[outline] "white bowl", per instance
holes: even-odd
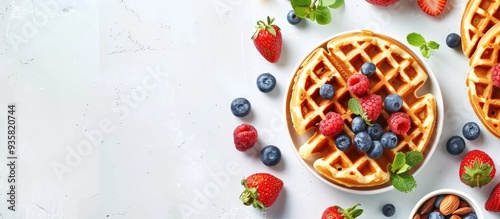
[[[340,35],[358,31],[349,31],[336,34],[324,40],[316,46],[300,60],[293,73],[288,84],[287,90],[285,94],[284,105],[285,119],[293,149],[300,162],[318,179],[331,186],[342,191],[355,194],[377,194],[389,191],[394,188],[390,182],[384,184],[379,186],[371,187],[349,187],[332,182],[321,175],[313,166],[313,161],[302,159],[299,154],[299,147],[308,140],[311,135],[299,135],[296,133],[292,123],[289,111],[289,101],[290,101],[295,74],[303,62],[311,52],[318,48],[325,48],[327,43],[332,39]],[[421,62],[428,73],[428,78],[426,83],[419,89],[419,93],[429,93],[433,94],[436,100],[437,110],[436,124],[435,125],[434,132],[429,142],[429,145],[424,153],[424,159],[419,166],[410,171],[412,175],[416,175],[429,161],[437,146],[442,131],[444,114],[443,107],[443,99],[440,87],[436,78],[429,65],[419,52],[402,42],[399,42],[404,46],[414,53],[414,54]]]
[[[468,204],[473,210],[476,214],[478,219],[484,219],[481,209],[477,203],[470,196],[465,193],[458,190],[452,189],[439,189],[429,193],[420,199],[415,205],[408,218],[413,219],[415,214],[417,213],[419,209],[424,203],[424,202],[433,197],[436,196],[443,194],[452,194],[457,196]]]

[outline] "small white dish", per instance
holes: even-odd
[[[408,218],[410,219],[414,219],[420,208],[426,201],[435,196],[450,194],[456,195],[457,196],[462,200],[464,201],[472,208],[478,219],[484,219],[481,209],[475,200],[473,200],[470,196],[465,193],[458,190],[452,189],[439,189],[429,193],[423,197],[416,203],[411,212]],[[425,218],[427,217],[423,217],[421,218]]]

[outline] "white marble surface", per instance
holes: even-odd
[[[447,138],[460,133],[462,125],[468,121],[479,121],[471,109],[466,95],[465,76],[469,69],[467,59],[458,51],[445,46],[445,36],[451,32],[458,32],[465,0],[449,0],[445,10],[439,17],[430,17],[421,11],[414,0],[405,0],[394,6],[379,9],[360,0],[347,0],[344,7],[333,11],[333,22],[323,27],[307,20],[298,26],[288,25],[285,14],[292,8],[286,0],[135,1],[131,0],[96,1],[58,0],[8,0],[0,3],[0,49],[0,102],[6,116],[8,104],[17,104],[17,151],[16,212],[7,210],[8,174],[6,141],[7,119],[1,119],[0,182],[0,218],[318,218],[327,206],[336,204],[347,207],[359,201],[366,212],[358,218],[384,218],[379,208],[386,203],[395,203],[397,210],[395,218],[407,218],[413,205],[425,194],[438,188],[453,188],[468,193],[482,206],[494,184],[500,181],[500,177],[486,187],[470,189],[458,181],[459,157],[450,156],[443,148]],[[445,110],[444,128],[439,146],[430,163],[417,175],[418,189],[409,195],[394,191],[374,195],[355,195],[336,190],[317,179],[298,161],[286,132],[283,111],[283,102],[286,85],[297,62],[314,46],[327,37],[343,31],[371,29],[404,41],[407,34],[416,31],[442,45],[428,61],[441,85]],[[285,186],[274,207],[263,212],[242,205],[238,199],[241,190],[240,179],[254,172],[269,172],[283,179]],[[246,153],[237,152],[232,143],[232,130],[242,122],[251,123],[260,130],[259,145],[274,144],[280,147],[283,154],[282,163],[276,167],[266,167],[259,161],[257,148]],[[257,52],[250,39],[256,21],[270,15],[282,29],[284,44],[282,57],[277,64],[268,63]],[[496,162],[500,164],[499,140],[483,129],[481,139],[467,143],[468,149],[479,148],[493,154]],[[252,101],[252,115],[243,119],[234,117],[229,110],[230,101],[241,95]],[[261,72],[269,72],[276,76],[278,83],[276,90],[269,94],[259,93],[254,81]],[[487,219],[499,216],[483,210]]]

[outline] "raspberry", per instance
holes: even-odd
[[[388,124],[391,131],[396,134],[400,135],[405,134],[409,131],[411,123],[411,119],[410,118],[406,113],[402,112],[396,112],[392,114],[391,115],[387,121]]]
[[[357,95],[362,95],[366,93],[367,92],[370,85],[370,83],[368,77],[362,74],[352,74],[348,79],[348,90],[354,94]]]
[[[380,95],[374,94],[370,94],[370,95],[360,98],[360,102],[361,106],[367,117],[370,121],[374,121],[378,118],[381,113],[383,105],[382,102],[382,98]]]
[[[342,132],[344,123],[342,118],[340,114],[333,112],[328,112],[326,115],[326,119],[322,120],[319,124],[319,131],[324,135],[330,137],[336,136]]]
[[[493,66],[491,77],[494,85],[495,86],[498,88],[500,88],[500,64],[497,64]]]
[[[233,131],[234,143],[237,150],[243,152],[253,147],[257,140],[258,136],[257,130],[251,125],[247,124],[241,124]]]

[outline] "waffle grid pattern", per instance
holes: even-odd
[[[491,131],[491,133],[500,138],[500,88],[496,88],[491,81],[491,70],[494,65],[500,62],[500,23],[498,23],[489,30],[480,41],[478,48],[471,58],[470,66],[474,69],[468,73],[466,83],[468,87],[468,95],[473,109],[487,129]]]
[[[470,58],[472,56],[478,45],[478,43],[485,33],[494,25],[499,22],[500,18],[500,0],[483,0],[479,1],[475,0],[469,0],[466,6],[465,13],[463,14],[462,21],[461,33],[462,39],[462,48],[464,53],[466,57]]]
[[[436,118],[436,104],[434,96],[428,93],[417,98],[416,91],[427,81],[427,73],[414,55],[402,45],[382,35],[375,35],[371,32],[351,35],[343,35],[329,41],[326,48],[318,48],[304,61],[301,69],[296,73],[290,107],[295,129],[301,135],[310,129],[314,130],[314,134],[299,148],[299,153],[304,160],[319,154],[319,158],[314,161],[313,165],[318,172],[329,180],[348,187],[365,187],[381,185],[387,182],[390,176],[386,169],[398,151],[404,152],[414,150],[424,152],[433,132]],[[400,136],[399,144],[394,150],[386,150],[381,158],[375,160],[371,159],[363,152],[357,151],[353,145],[348,151],[340,151],[336,147],[333,139],[322,135],[318,130],[314,129],[328,111],[334,111],[340,114],[344,120],[344,132],[353,137],[354,133],[350,130],[351,121],[355,117],[346,106],[351,95],[347,89],[347,79],[352,74],[360,72],[361,65],[367,61],[375,62],[377,69],[376,73],[370,77],[371,86],[369,92],[378,94],[384,97],[391,93],[398,93],[405,99],[403,109],[412,119],[411,129],[406,136]],[[335,97],[330,101],[321,99],[319,95],[319,87],[325,83],[331,83],[336,89]],[[388,131],[386,120],[390,115],[387,111],[383,111],[377,122]]]

